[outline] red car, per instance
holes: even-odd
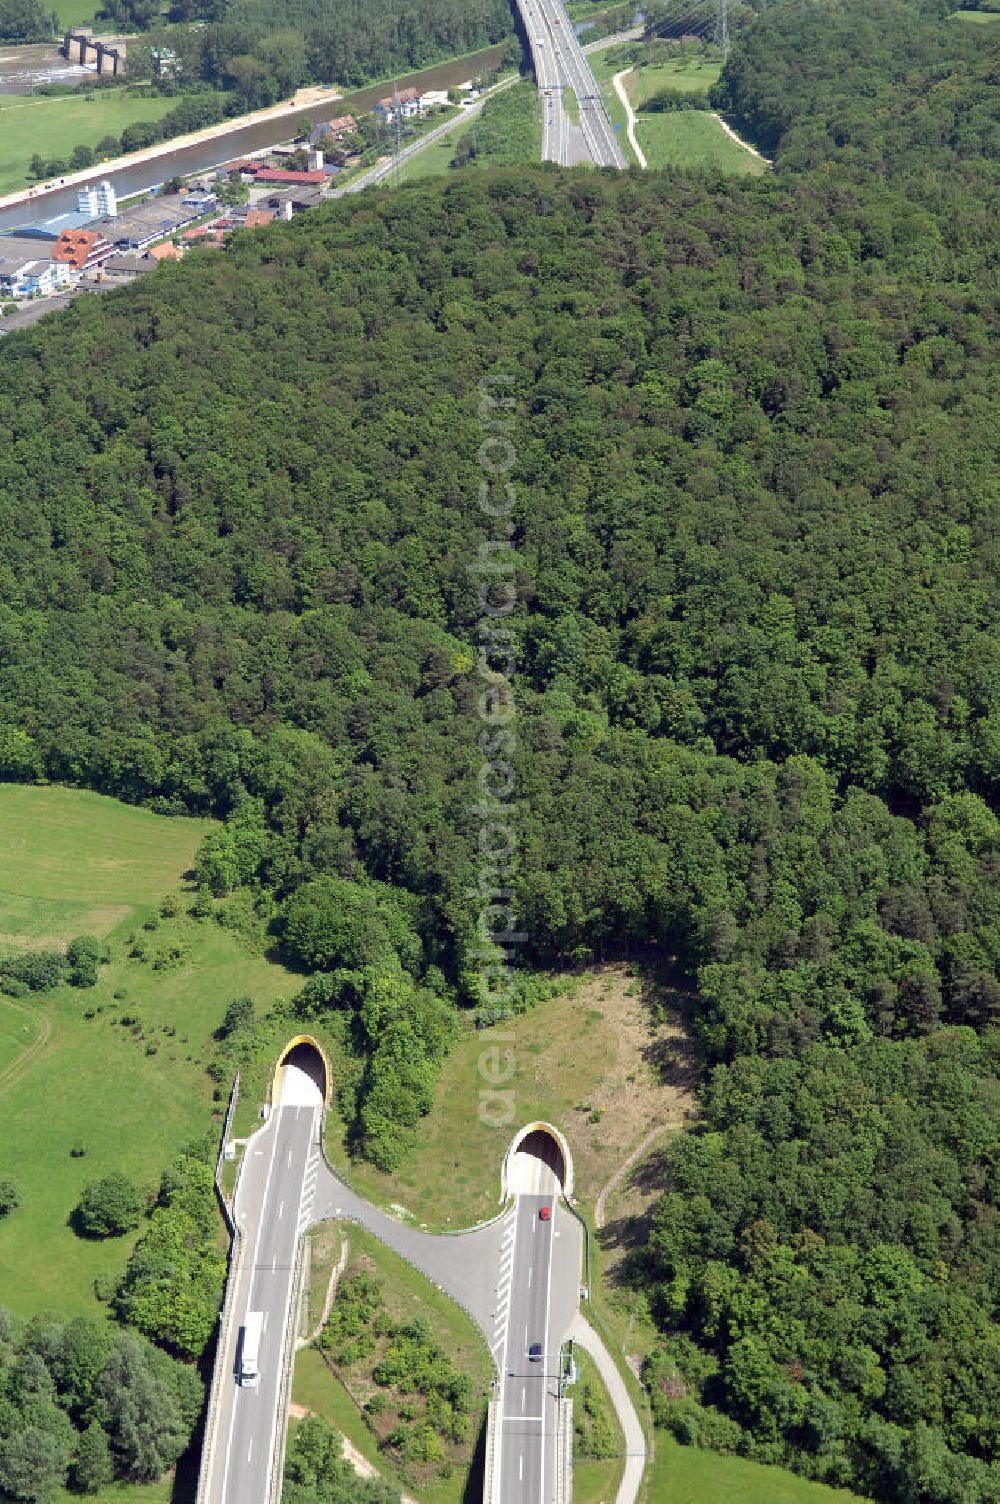
[[[552,1214],[550,1205],[543,1205],[540,1209],[539,1216],[541,1221],[545,1222],[550,1220]]]

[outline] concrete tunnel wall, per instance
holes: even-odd
[[[321,1092],[324,1104],[329,1107],[332,1084],[332,1076],[329,1058],[321,1044],[311,1035],[300,1034],[293,1037],[284,1047],[275,1065],[268,1098],[273,1104],[279,1071],[286,1064],[293,1064],[306,1072],[315,1082]]]
[[[516,1134],[507,1151],[503,1161],[501,1177],[501,1201],[508,1200],[510,1167],[514,1155],[528,1136],[535,1132],[545,1134],[553,1141],[561,1160],[562,1168],[559,1176],[562,1186],[562,1191],[567,1200],[571,1200],[573,1195],[574,1172],[571,1152],[565,1136],[553,1125],[539,1120],[527,1124]]]

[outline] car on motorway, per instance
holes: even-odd
[[[528,1354],[529,1360],[533,1362],[541,1362],[543,1354],[542,1344],[537,1342],[530,1345]]]
[[[544,1205],[540,1208],[539,1217],[542,1222],[550,1221],[552,1212],[550,1205]]]

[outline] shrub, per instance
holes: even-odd
[[[87,1187],[73,1215],[73,1227],[82,1236],[97,1238],[122,1235],[138,1226],[145,1208],[145,1198],[139,1189],[122,1174],[113,1173]]]
[[[104,948],[93,935],[80,935],[70,941],[67,951],[67,958],[70,969],[68,981],[73,985],[79,987],[93,987],[96,983],[99,962],[104,958]]]
[[[15,1183],[8,1178],[0,1178],[0,1216],[5,1216],[19,1205],[19,1193]]]
[[[21,983],[30,991],[44,991],[53,988],[65,979],[68,968],[67,958],[58,951],[43,950],[27,952],[7,958],[0,964],[0,968],[5,982],[11,979]]]

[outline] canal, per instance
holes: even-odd
[[[195,145],[182,146],[149,160],[111,172],[108,165],[95,168],[85,181],[95,183],[110,177],[119,199],[143,192],[172,178],[203,172],[292,138],[297,120],[305,114],[316,124],[349,113],[366,113],[391,90],[391,85],[384,82],[337,98],[316,102],[284,118],[241,127]],[[418,86],[421,90],[450,88],[480,73],[492,71],[498,66],[503,48],[494,47],[398,78],[397,87]],[[82,181],[74,186],[37,194],[29,204],[22,204],[0,210],[0,230],[75,211]]]

